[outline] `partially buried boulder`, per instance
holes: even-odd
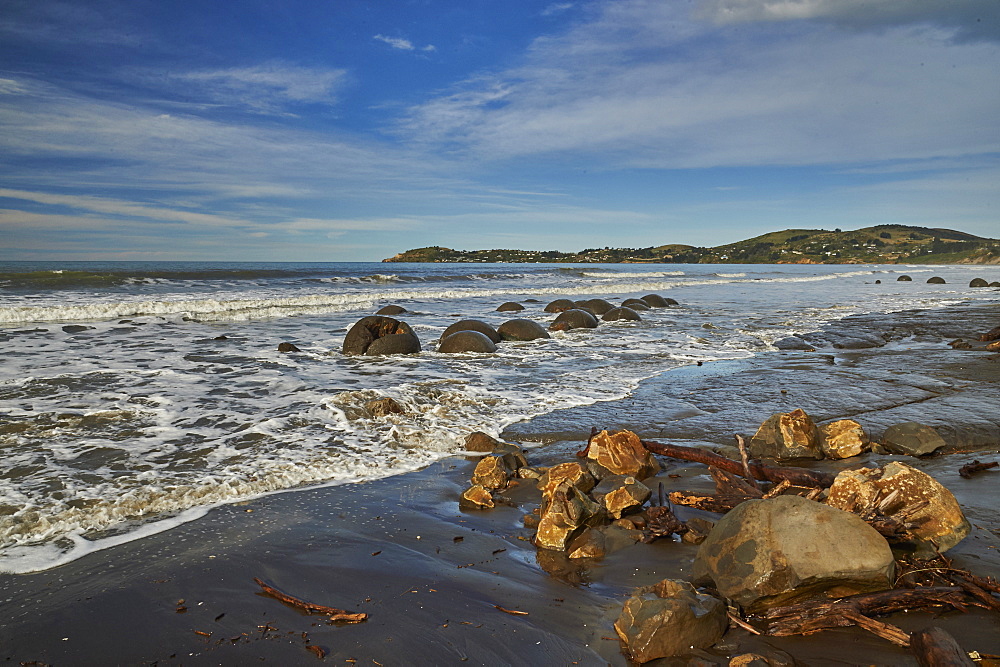
[[[464,449],[468,451],[477,452],[491,452],[496,447],[502,443],[491,436],[481,431],[477,431],[469,434],[464,441]]]
[[[634,432],[623,430],[610,433],[605,430],[591,438],[586,457],[604,467],[613,474],[631,476],[641,480],[656,474],[660,469],[659,464],[650,452],[643,447],[640,439]]]
[[[912,278],[908,275],[903,274],[905,275],[900,275],[897,279],[897,281],[912,281]]]
[[[694,566],[695,582],[712,581],[722,595],[753,611],[797,600],[823,592],[836,597],[886,589],[892,586],[895,569],[893,554],[885,538],[856,515],[797,496],[779,496],[771,499],[746,501],[738,505],[721,519],[700,547]]]
[[[978,338],[979,341],[990,342],[988,341],[1000,340],[1000,327],[994,327],[994,328],[985,333],[981,334]]]
[[[633,309],[626,307],[616,307],[606,312],[601,318],[605,321],[616,321],[620,320],[631,321],[641,321],[641,316]]]
[[[396,315],[403,314],[409,312],[404,308],[397,305],[387,305],[382,308],[375,313],[378,315]]]
[[[689,582],[666,579],[654,585],[637,589],[625,603],[621,614],[613,626],[632,661],[641,664],[657,659],[687,654],[697,649],[707,648],[719,641],[728,627],[727,606],[718,598],[699,592]]]
[[[497,345],[482,333],[475,331],[459,331],[448,336],[442,339],[438,347],[437,351],[441,353],[461,353],[465,352],[486,353],[492,353],[497,351]]]
[[[468,319],[466,320],[461,320],[449,326],[441,335],[441,341],[453,334],[463,331],[475,331],[487,336],[493,343],[498,343],[502,340],[497,330],[487,323],[477,320]]]
[[[522,311],[526,308],[520,304],[515,302],[505,302],[499,306],[496,310],[499,312],[515,312]]]
[[[651,309],[648,303],[641,299],[630,298],[625,300],[621,305],[638,311],[647,310]]]
[[[381,399],[376,399],[366,402],[364,408],[373,416],[385,416],[389,414],[405,414],[404,408],[396,401],[390,397],[386,397]]]
[[[915,456],[929,455],[946,444],[939,434],[931,427],[915,422],[906,422],[890,426],[885,432],[882,438],[882,446],[891,453]]]
[[[975,288],[984,287],[988,287],[989,283],[985,280],[981,278],[976,278],[970,281],[969,287]]]
[[[408,354],[420,352],[419,340],[410,327],[404,322],[386,316],[368,316],[360,320],[348,331],[343,343],[342,351],[344,355]]]
[[[283,353],[300,352],[300,349],[292,343],[288,342],[280,342],[276,350]]]
[[[823,455],[819,445],[819,433],[811,418],[801,408],[788,413],[779,413],[771,416],[759,427],[749,444],[749,451],[755,457],[764,457],[785,460],[804,458],[822,459]]]
[[[928,279],[927,282],[929,284],[946,284],[946,280],[939,276],[935,276]]]
[[[613,304],[604,299],[596,298],[580,302],[576,302],[576,307],[583,307],[588,309],[596,315],[601,316],[614,308]]]
[[[549,327],[549,331],[564,331],[581,328],[596,328],[598,325],[598,321],[594,315],[582,309],[572,309],[561,312]]]
[[[869,448],[869,439],[862,426],[854,420],[844,419],[822,425],[819,430],[820,440],[820,448],[826,459],[842,459],[860,455]]]
[[[497,331],[500,337],[506,341],[527,341],[539,339],[546,339],[550,338],[549,333],[539,323],[526,319],[514,319],[504,323],[499,327]]]
[[[849,512],[883,503],[883,514],[902,517],[909,526],[908,532],[912,537],[900,538],[918,557],[927,558],[945,552],[969,534],[971,528],[953,494],[930,475],[895,460],[881,468],[865,468],[840,472],[830,489],[826,504]]]
[[[564,311],[572,309],[575,305],[573,301],[568,299],[558,299],[551,302],[544,307],[544,312],[551,313],[560,313]]]

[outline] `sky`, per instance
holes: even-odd
[[[572,251],[595,247],[645,247],[673,243],[715,246],[786,228],[854,229],[882,223],[940,227],[1000,238],[1000,3],[996,0],[503,0],[245,0],[228,4],[192,0],[0,0],[0,260],[376,261],[407,249],[435,245],[459,249],[509,248]]]

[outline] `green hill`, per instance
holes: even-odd
[[[1000,240],[983,238],[955,230],[897,225],[879,225],[851,231],[812,229],[794,229],[772,232],[742,241],[708,248],[679,244],[671,244],[641,248],[592,248],[573,253],[556,251],[533,251],[502,249],[465,251],[437,246],[408,250],[383,262],[495,262],[538,263],[548,262],[571,263],[810,263],[843,264],[872,263],[913,263],[936,264],[971,263],[1000,264]]]

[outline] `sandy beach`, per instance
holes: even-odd
[[[460,511],[457,500],[473,469],[472,459],[453,456],[417,472],[376,481],[289,492],[215,509],[202,519],[35,574],[0,576],[0,655],[11,664],[91,665],[326,664],[387,665],[470,664],[497,665],[627,665],[612,626],[631,588],[687,575],[698,547],[668,540],[628,547],[601,560],[570,560],[558,553],[536,550],[520,518],[538,504],[538,492],[527,482],[507,493],[514,503],[485,512]],[[645,382],[626,399],[559,411],[508,428],[503,438],[525,445],[532,466],[567,460],[584,443],[591,428],[631,428],[644,438],[718,448],[731,445],[734,432],[749,435],[770,414],[802,407],[818,422],[839,418],[857,419],[876,440],[889,424],[913,420],[936,427],[949,444],[949,453],[906,462],[927,471],[955,493],[974,529],[948,556],[979,576],[1000,576],[1000,491],[995,470],[962,480],[958,468],[974,459],[995,460],[1000,454],[1000,419],[996,399],[1000,354],[952,349],[946,343],[958,337],[970,339],[1000,322],[1000,309],[992,305],[847,318],[820,332],[830,341],[877,333],[890,341],[884,348],[766,351],[750,359],[684,367]],[[802,665],[916,664],[906,652],[855,627],[802,638],[759,638],[732,628],[717,647],[698,654],[705,664],[728,664],[728,657],[766,646],[786,651]],[[934,623],[952,632],[965,649],[1000,655],[1000,616],[974,610],[967,614],[896,614],[890,621],[910,631]],[[331,624],[321,616],[307,615],[261,594],[255,576],[296,597],[370,615],[361,624]],[[704,466],[663,459],[664,470],[647,485],[689,490],[712,489]],[[811,467],[830,471],[902,458],[871,454],[838,462],[820,462]],[[681,518],[710,514],[679,508]],[[689,664],[685,658],[650,664]]]

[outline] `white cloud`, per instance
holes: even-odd
[[[948,32],[916,27],[893,28],[878,32],[860,32],[794,23],[721,27],[697,22],[675,4],[648,0],[610,2],[595,20],[575,27],[564,35],[536,40],[522,67],[476,79],[413,110],[404,127],[413,139],[461,150],[478,159],[518,159],[535,155],[574,161],[598,158],[606,165],[673,168],[848,163],[983,154],[1000,150],[1000,132],[992,119],[1000,105],[1000,88],[985,83],[994,80],[1000,61],[996,47],[986,43],[953,43]]]
[[[383,42],[396,49],[407,51],[414,51],[417,47],[409,40],[404,38],[392,37],[378,34],[373,37],[376,40]],[[420,47],[420,51],[428,52],[432,52],[436,51],[436,47],[431,44]]]
[[[546,7],[541,13],[542,16],[550,16],[560,14],[570,9],[574,6],[574,3],[566,2],[562,3],[553,3]]]

